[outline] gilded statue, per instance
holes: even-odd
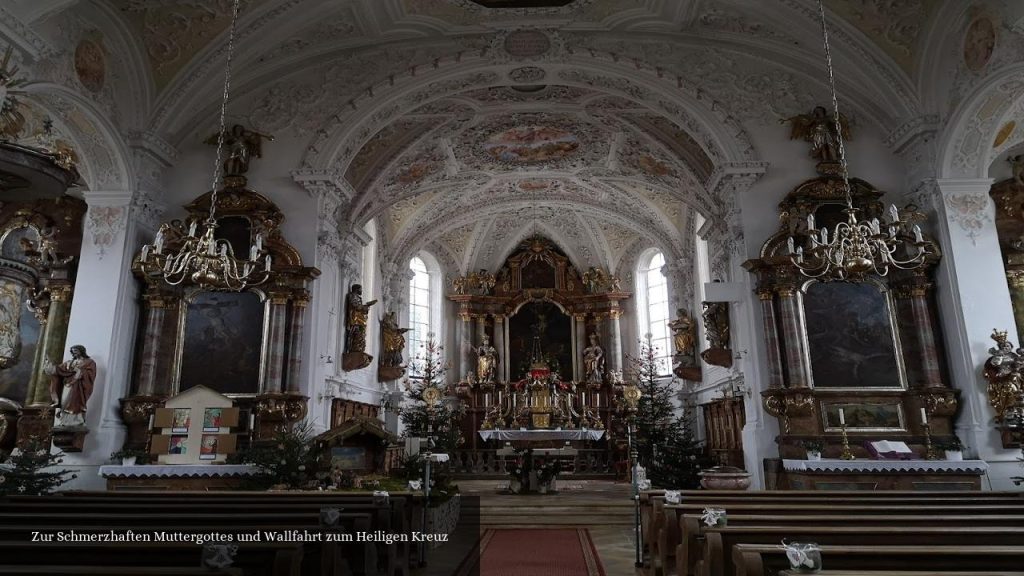
[[[369,310],[378,300],[373,300],[363,304],[362,295],[362,288],[360,284],[353,284],[347,297],[346,304],[346,338],[345,353],[365,353],[366,345],[366,329]]]
[[[81,345],[75,345],[70,348],[71,359],[56,366],[46,358],[43,370],[50,378],[49,388],[52,405],[56,410],[54,426],[58,428],[84,427],[87,403],[92,393],[96,376],[96,363],[87,354],[85,347]]]
[[[810,155],[823,163],[834,163],[839,162],[839,142],[834,115],[828,112],[824,107],[818,106],[809,114],[804,114],[791,117],[782,121],[791,124],[790,140],[801,139],[812,144]],[[842,136],[846,141],[851,139],[849,124],[845,116],[840,113],[839,122],[842,132]]]
[[[395,311],[388,311],[380,322],[382,339],[382,345],[381,366],[392,368],[400,367],[404,364],[402,355],[405,348],[406,341],[404,334],[410,330],[410,328],[400,328],[398,325],[397,316]]]
[[[472,272],[465,276],[456,277],[452,279],[452,284],[455,294],[460,294],[475,293],[479,295],[491,295],[497,283],[496,277],[492,274],[488,273],[486,269],[480,269],[479,272]]]
[[[585,289],[589,293],[595,293],[603,290],[612,292],[621,290],[621,282],[619,278],[606,272],[602,267],[591,267],[581,276],[581,281]]]
[[[677,318],[669,324],[670,329],[673,330],[673,336],[676,354],[684,354],[692,356],[696,340],[696,326],[694,321],[684,309],[681,308],[677,310]]]
[[[496,367],[498,361],[496,348],[490,344],[490,339],[488,335],[484,334],[482,338],[482,343],[477,349],[477,381],[480,383],[490,383],[494,382]]]
[[[232,128],[224,130],[223,134],[219,133],[211,135],[205,142],[206,144],[217,145],[220,138],[223,137],[223,141],[227,151],[227,156],[223,166],[225,175],[232,175],[236,176],[244,174],[248,171],[252,157],[262,158],[262,140],[274,141],[273,136],[250,130],[239,124],[235,124]]]
[[[589,345],[583,350],[584,364],[584,382],[589,383],[602,383],[604,378],[605,366],[604,352],[598,341],[598,337],[596,333],[591,333],[589,337]]]
[[[983,375],[988,381],[988,389],[989,401],[996,413],[998,420],[1003,421],[1021,410],[1022,396],[1024,392],[1024,350],[1018,349],[1014,351],[1014,345],[1008,341],[1006,331],[993,330],[991,337],[998,346],[989,349],[990,357],[984,364]]]
[[[728,302],[703,302],[703,315],[705,335],[709,348],[700,354],[706,363],[731,369],[733,362],[730,329]]]

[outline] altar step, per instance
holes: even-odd
[[[559,494],[553,495],[534,495],[487,497],[481,499],[479,508],[464,505],[461,513],[466,520],[471,521],[479,520],[480,525],[489,527],[500,526],[530,527],[543,526],[560,526],[615,525],[632,526],[634,521],[634,505],[629,499],[617,500],[602,499],[590,500],[578,500]]]

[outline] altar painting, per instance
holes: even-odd
[[[902,388],[904,380],[903,368],[898,358],[899,350],[889,297],[872,283],[855,283],[832,282],[809,284],[803,296],[803,307],[813,384],[814,388]]]
[[[18,330],[20,341],[20,352],[17,358],[6,369],[0,370],[0,396],[22,403],[27,399],[29,381],[32,375],[33,363],[40,334],[41,328],[37,318],[26,306],[20,306],[20,320]]]
[[[511,374],[512,380],[519,380],[525,377],[531,364],[535,341],[551,371],[559,373],[562,378],[567,380],[572,378],[571,319],[553,303],[543,301],[526,303],[509,321]]]
[[[251,292],[231,293],[204,292],[197,294],[187,305],[182,336],[179,392],[197,385],[203,385],[223,394],[256,393],[260,382],[264,316],[264,306],[258,294]]]
[[[866,431],[906,431],[905,422],[901,404],[897,401],[892,403],[872,402],[822,403],[821,410],[826,431],[839,431],[843,425],[838,411],[842,408],[847,430]]]

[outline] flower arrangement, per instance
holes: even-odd
[[[800,444],[807,452],[812,453],[822,453],[825,447],[825,443],[819,439],[808,439],[800,442]]]
[[[550,485],[551,481],[554,480],[561,471],[561,462],[557,460],[551,461],[546,461],[542,459],[537,467],[538,481],[539,485],[545,486]]]
[[[113,463],[123,463],[125,460],[132,461],[133,458],[135,464],[142,465],[150,464],[152,461],[152,456],[150,453],[143,450],[127,448],[123,448],[111,453],[110,458]]]

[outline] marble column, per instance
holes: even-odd
[[[621,375],[622,369],[622,349],[620,319],[622,313],[621,309],[616,308],[609,311],[609,335],[608,366],[610,371],[617,372]]]
[[[936,340],[932,324],[932,320],[927,299],[927,293],[930,285],[923,283],[910,287],[909,291],[911,310],[915,325],[915,334],[920,348],[922,376],[924,378],[923,387],[938,387],[945,386],[942,380],[938,354],[938,344]]]
[[[503,372],[505,381],[511,381],[512,377],[511,368],[510,341],[510,323],[506,317],[503,323],[504,340],[502,353],[504,358],[505,358]]]
[[[47,360],[54,365],[61,364],[65,355],[64,350],[69,320],[70,301],[72,294],[72,285],[62,283],[50,286],[50,306],[48,312],[46,324],[41,343],[43,363]],[[49,388],[49,376],[44,373],[42,364],[34,375],[31,384],[31,396],[29,404],[39,406],[52,404]]]
[[[471,375],[475,374],[475,365],[473,361],[472,346],[472,327],[470,314],[466,311],[460,311],[458,320],[456,326],[456,333],[459,363],[459,378],[465,378]]]
[[[301,379],[305,326],[305,319],[307,307],[309,302],[308,294],[304,293],[292,300],[292,315],[289,330],[289,355],[287,365],[287,372],[285,384],[287,393],[297,394],[301,392]]]
[[[167,379],[158,374],[158,366],[161,341],[167,305],[164,295],[152,290],[144,296],[143,302],[145,307],[145,325],[141,336],[142,340],[142,348],[140,356],[140,366],[136,394],[144,396],[168,395],[169,391],[161,386]]]
[[[266,348],[266,365],[259,392],[260,394],[279,393],[283,391],[285,345],[286,341],[287,313],[288,294],[281,292],[270,292],[269,297],[269,315]]]
[[[768,388],[782,388],[784,384],[783,372],[778,335],[778,329],[774,307],[774,295],[771,290],[757,292],[761,304],[764,327],[764,334],[766,346],[766,359],[768,370]]]
[[[582,314],[574,314],[573,317],[575,325],[574,358],[574,370],[575,378],[577,382],[583,381],[585,376],[584,372],[583,350],[588,344],[588,336],[586,332],[586,313]]]
[[[804,342],[804,324],[803,316],[800,312],[796,294],[796,288],[791,286],[778,287],[783,340],[786,357],[788,388],[809,388],[809,382],[806,350]]]
[[[505,354],[505,333],[504,329],[505,321],[505,316],[495,314],[493,318],[494,324],[493,330],[494,336],[494,346],[499,355],[498,362],[496,369],[496,379],[500,381],[508,381],[505,375],[506,369],[509,359]]]

